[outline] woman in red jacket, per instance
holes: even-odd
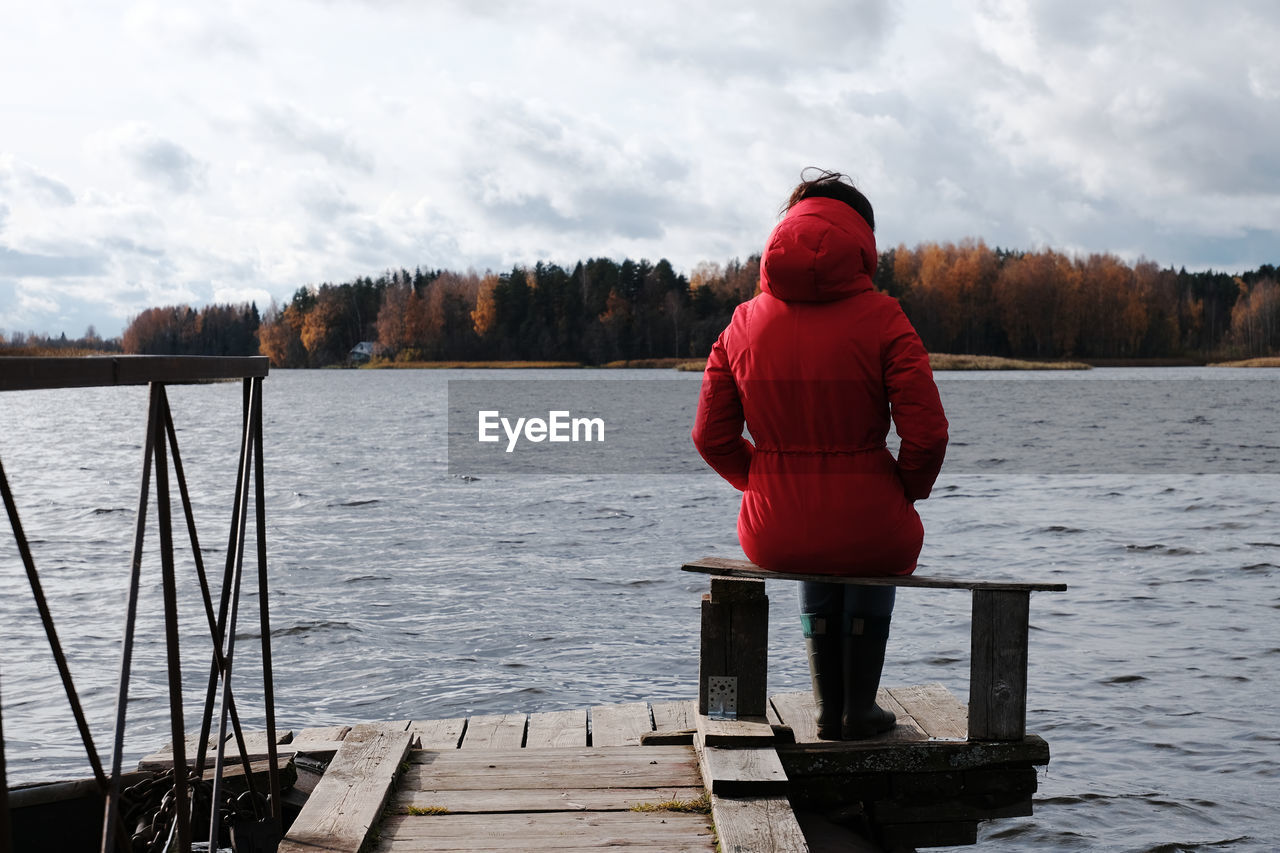
[[[877,259],[873,209],[865,197],[842,174],[826,172],[797,186],[762,255],[760,294],[739,306],[712,349],[704,376],[692,440],[708,464],[743,493],[737,531],[744,553],[760,567],[780,572],[841,575],[905,575],[914,571],[924,532],[913,503],[928,496],[944,459],[948,426],[922,343],[896,300],[872,288]],[[817,708],[820,738],[851,739],[873,736],[895,726],[894,715],[875,704],[894,601],[894,587],[862,587],[832,583],[801,584],[802,619]],[[891,418],[901,441],[897,459],[885,446]],[[743,437],[744,421],[752,440]]]

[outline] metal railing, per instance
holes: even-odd
[[[81,358],[0,358],[0,391],[128,385],[150,386],[142,469],[122,643],[110,770],[103,767],[66,661],[3,465],[0,469],[0,492],[52,654],[104,804],[101,853],[133,849],[129,830],[122,824],[122,761],[147,516],[154,484],[167,660],[168,698],[174,769],[169,795],[174,818],[164,849],[190,853],[194,834],[192,792],[206,771],[211,730],[216,726],[208,837],[216,843],[220,835],[220,807],[229,725],[233,733],[238,761],[243,767],[259,837],[279,838],[282,818],[277,756],[268,599],[263,468],[262,381],[268,372],[268,359],[261,357],[126,356]],[[216,608],[206,573],[166,389],[166,385],[238,379],[243,381],[242,436],[225,566]],[[258,792],[231,685],[247,529],[254,523],[268,769],[267,792]],[[194,761],[187,756],[179,647],[177,573],[174,555],[172,484],[177,485],[212,649],[210,670]],[[0,853],[12,852],[11,819],[4,756],[3,722],[0,718]]]

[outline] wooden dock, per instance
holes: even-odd
[[[314,851],[582,851],[627,848],[678,851],[757,853],[834,850],[884,850],[974,842],[978,820],[1029,814],[1036,781],[1034,765],[1048,763],[1048,747],[1035,735],[1017,743],[966,740],[965,707],[939,684],[881,690],[880,702],[898,715],[899,727],[879,738],[854,743],[817,740],[810,694],[790,693],[771,696],[766,720],[722,725],[697,716],[695,701],[638,702],[548,713],[490,715],[305,729],[280,746],[281,755],[302,754],[332,759],[279,849],[283,853]],[[771,777],[768,758],[780,762],[782,773]]]
[[[970,691],[967,707],[940,684],[880,689],[877,701],[896,715],[896,728],[873,740],[819,741],[811,693],[766,694],[767,602],[763,584],[772,574],[741,561],[707,557],[683,568],[714,575],[703,601],[698,699],[599,706],[583,710],[492,715],[308,729],[281,738],[277,752],[301,765],[319,758],[329,762],[296,785],[309,792],[279,847],[279,852],[418,853],[425,851],[583,851],[626,848],[733,853],[803,853],[828,850],[897,851],[975,843],[979,821],[1031,815],[1038,767],[1049,763],[1048,744],[1025,730],[1029,598],[1032,591],[1057,591],[1062,584],[926,577],[836,579],[842,583],[971,591],[973,603]],[[149,757],[163,767],[165,754]]]

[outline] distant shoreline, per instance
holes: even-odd
[[[1259,367],[1262,368],[1280,368],[1280,357],[1262,357],[1233,361],[1212,363],[1207,366],[1214,367],[1251,368]]]
[[[1084,359],[1079,361],[1017,359],[994,356],[942,353],[930,353],[930,366],[935,371],[965,371],[1088,370],[1096,367],[1117,368],[1185,367],[1280,368],[1280,356],[1258,357],[1238,360],[1216,361],[1181,358]],[[367,370],[429,369],[663,369],[698,373],[705,369],[706,359],[666,358],[652,358],[615,361],[597,365],[568,361],[516,360],[490,360],[462,361],[458,360],[397,362],[380,360],[355,366]],[[77,349],[34,351],[30,348],[0,348],[0,364],[5,356],[110,357],[124,355],[120,352]],[[330,365],[325,368],[276,368],[272,369],[344,369],[344,365]]]
[[[420,361],[394,362],[380,361],[362,365],[361,369],[670,369],[688,372],[702,372],[707,359],[655,358],[617,361],[596,365],[590,365],[574,362],[536,361]],[[1089,370],[1092,365],[1077,361],[1033,361],[990,356],[933,353],[930,357],[930,365],[935,371],[952,370]]]

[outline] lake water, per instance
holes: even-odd
[[[265,382],[267,507],[278,718],[284,727],[556,709],[696,695],[699,601],[707,579],[678,572],[682,561],[709,554],[739,556],[734,529],[738,494],[703,467],[686,440],[700,376],[662,371],[277,371]],[[938,374],[954,443],[932,498],[918,505],[927,529],[921,572],[1064,581],[1071,590],[1032,596],[1028,729],[1047,739],[1054,757],[1041,776],[1034,816],[985,824],[983,850],[1272,850],[1280,834],[1280,385],[1280,370],[1098,370],[1083,374]],[[142,455],[145,388],[10,392],[0,396],[0,450],[99,749],[109,749],[124,599]],[[10,782],[82,776],[88,771],[11,537],[0,545],[0,694]],[[480,379],[511,400],[513,382],[539,405],[571,384],[603,413],[612,435],[643,436],[629,463],[578,456],[580,446],[542,444],[543,473],[516,473],[498,456],[459,456],[469,417],[457,419]],[[240,387],[227,384],[169,390],[208,564],[222,566],[238,440]],[[884,683],[940,682],[967,699],[969,596],[900,590]],[[130,762],[168,740],[157,556],[150,548],[127,738]],[[770,690],[808,689],[792,583],[772,583]],[[201,694],[208,661],[188,553],[179,565],[184,587],[184,678],[193,697]],[[237,697],[247,726],[260,725],[255,667],[256,620],[247,597],[237,645]],[[655,383],[632,394],[624,383]]]

